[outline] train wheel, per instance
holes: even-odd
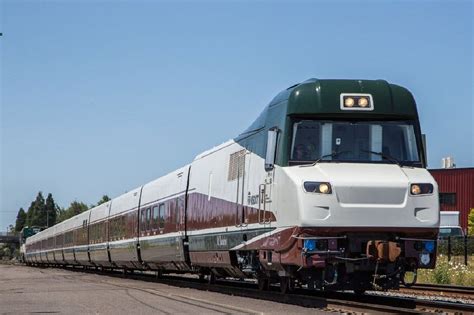
[[[295,280],[290,277],[280,277],[280,292],[284,294],[292,292],[295,290]]]
[[[357,288],[353,290],[356,295],[361,295],[365,294],[366,290],[363,288]]]
[[[156,270],[156,279],[159,279],[163,277],[163,271],[162,270],[158,270],[157,272]]]
[[[214,274],[214,273],[211,272],[208,277],[208,284],[215,284],[216,280],[216,278]]]
[[[203,274],[199,274],[199,281],[201,282],[205,282],[205,275]]]
[[[315,290],[319,287],[317,287],[317,283],[316,280],[315,280],[311,278],[307,282],[307,288],[311,290]]]
[[[258,287],[259,291],[265,291],[269,290],[269,279],[266,277],[265,277],[262,276],[257,278]]]

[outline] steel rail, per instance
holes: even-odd
[[[402,293],[426,296],[449,298],[474,300],[474,287],[459,286],[453,285],[447,285],[425,284],[416,284],[409,287],[400,287],[400,290],[398,292]],[[396,290],[392,292],[397,292]]]
[[[439,291],[465,294],[463,293],[472,294],[474,299],[474,286],[468,286],[452,285],[434,284],[430,284],[418,283],[409,288],[410,289],[420,290],[431,291]]]

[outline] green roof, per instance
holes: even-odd
[[[309,79],[309,80],[291,87],[277,95],[270,104],[270,107],[274,104],[280,103],[281,101],[288,100],[287,115],[322,114],[337,114],[368,117],[373,115],[394,116],[401,116],[409,118],[417,118],[416,103],[411,93],[406,89],[397,85],[391,84],[383,80],[327,80]],[[341,93],[360,93],[371,94],[373,99],[374,107],[373,111],[341,111],[340,104],[340,97]]]

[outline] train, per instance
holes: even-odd
[[[272,285],[278,285],[283,293],[291,292],[298,286],[316,290],[353,290],[360,295],[367,290],[397,289],[400,285],[415,282],[418,269],[434,269],[436,262],[436,241],[439,228],[438,186],[426,168],[426,143],[422,133],[415,99],[407,88],[382,80],[310,79],[285,89],[275,96],[251,125],[237,137],[196,156],[192,162],[170,173],[56,225],[28,238],[24,248],[24,259],[28,265],[80,266],[95,268],[129,270],[152,270],[158,273],[193,273],[212,282],[220,278],[254,279],[260,290],[267,290]]]

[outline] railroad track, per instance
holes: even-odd
[[[473,299],[474,297],[474,287],[463,286],[453,285],[428,284],[427,284],[416,284],[407,289],[420,290],[432,292],[444,292],[449,293],[467,295],[472,295]]]
[[[453,285],[447,285],[425,284],[417,284],[407,288],[402,286],[399,291],[390,291],[396,294],[404,294],[413,295],[421,297],[429,297],[437,299],[465,300],[474,300],[474,287],[470,287]]]
[[[205,283],[196,278],[168,275],[158,277],[153,273],[141,272],[125,275],[121,272],[115,271],[96,271],[67,268],[73,271],[95,273],[108,276],[133,279],[142,281],[157,282],[173,286],[203,290],[225,294],[244,297],[315,308],[331,311],[366,313],[392,313],[419,314],[429,312],[440,312],[462,314],[474,314],[474,304],[426,299],[422,299],[414,297],[405,297],[375,294],[356,295],[351,292],[323,292],[304,289],[297,289],[291,294],[281,294],[278,287],[271,287],[269,291],[259,291],[255,283],[249,281],[219,280],[212,284]],[[439,290],[438,286],[432,286],[433,291]],[[423,290],[421,284],[414,290]]]

